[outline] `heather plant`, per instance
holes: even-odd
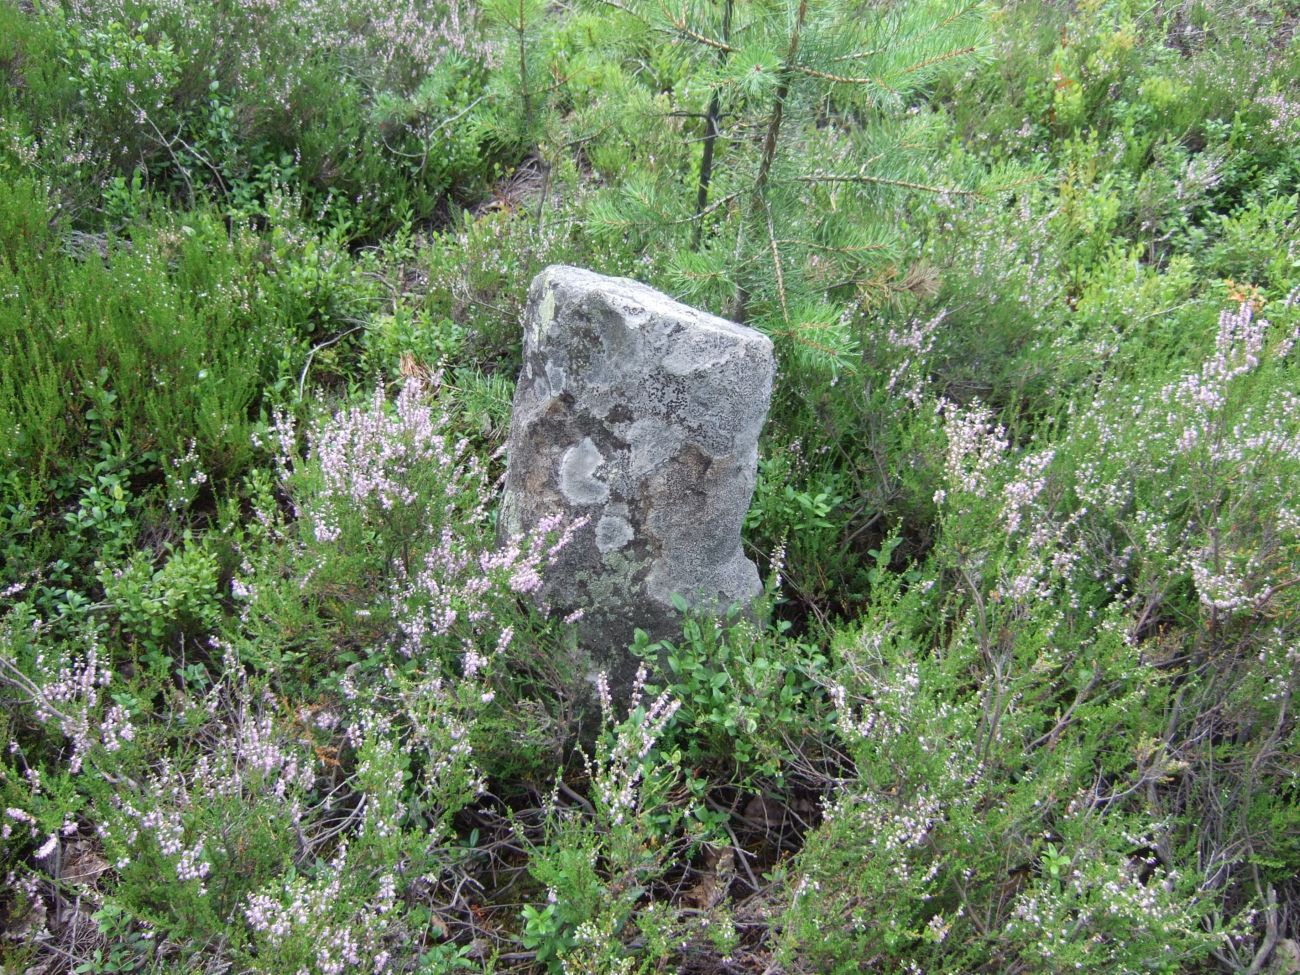
[[[980,589],[971,567],[959,562],[950,593],[937,566],[927,567],[904,593],[896,581],[877,584],[878,621],[835,645],[832,661],[835,732],[852,769],[825,803],[823,820],[783,879],[781,959],[813,970],[850,971],[867,959],[874,968],[904,971],[966,971],[986,965],[1021,964],[1031,971],[1059,971],[1084,958],[1098,971],[1174,970],[1225,943],[1206,923],[1208,878],[1193,865],[1161,863],[1144,849],[1159,844],[1169,823],[1148,818],[1140,803],[1124,803],[1125,741],[1140,742],[1153,731],[1141,702],[1162,690],[1125,644],[1113,613],[1081,626],[1066,609],[1027,614],[1027,597]],[[994,431],[978,428],[979,418],[965,425],[989,452],[999,447]],[[955,467],[953,483],[971,485],[979,467],[978,460]],[[946,632],[928,629],[937,613],[951,620]],[[1058,701],[1055,718],[1035,702]]]
[[[31,761],[25,775],[5,776],[8,811],[4,838],[35,849],[35,861],[54,863],[78,847],[78,813],[96,823],[96,843],[117,879],[110,904],[130,922],[121,934],[143,931],[160,952],[198,958],[217,937],[224,956],[257,961],[267,970],[341,971],[363,952],[383,971],[390,947],[413,934],[396,909],[399,862],[414,868],[438,858],[446,816],[475,796],[474,775],[464,776],[464,731],[441,705],[430,722],[428,703],[447,700],[437,687],[405,685],[392,700],[344,698],[337,707],[305,706],[293,710],[270,693],[264,680],[245,677],[231,647],[217,647],[216,680],[172,695],[171,727],[186,733],[174,744],[154,734],[148,720],[106,700],[112,676],[94,642],[87,654],[68,656],[56,674],[38,653],[34,682],[6,663],[6,684],[30,696],[34,719],[49,723],[70,740],[71,757],[66,769],[42,776],[21,734],[10,747],[8,773]],[[446,756],[412,776],[415,753]],[[430,819],[409,822],[410,801],[417,801]],[[132,699],[126,688],[117,689],[115,699]],[[62,819],[41,832],[56,810]],[[439,738],[438,728],[450,729],[451,739]],[[40,879],[22,872],[23,885]]]
[[[507,654],[517,625],[527,627],[527,614],[513,604],[541,587],[541,572],[578,526],[555,521],[532,536],[506,539],[497,547],[487,505],[493,494],[482,460],[469,450],[469,440],[453,432],[446,409],[438,399],[440,380],[411,377],[390,409],[380,389],[368,404],[342,408],[309,433],[306,460],[298,458],[295,426],[285,414],[278,414],[272,442],[281,479],[293,502],[305,585],[317,592],[352,584],[346,611],[349,617],[367,619],[373,614],[389,624],[387,645],[366,651],[394,650],[409,660],[432,654],[446,665],[455,655],[465,679],[481,678],[492,660]],[[260,581],[255,565],[236,578],[239,592],[255,612]]]
[[[942,319],[929,327],[916,352],[906,356],[911,386],[907,398],[915,404],[929,382],[940,396],[959,402],[998,397],[1007,414],[1042,414],[1054,408],[1056,390],[1070,387],[1086,370],[1082,337],[1069,334],[1077,319],[1070,315],[1068,266],[1081,249],[1068,245],[1078,238],[1061,225],[1066,222],[1065,205],[1031,187],[988,203],[943,208],[932,217],[944,231],[935,236],[929,257],[936,281],[933,303],[942,311]],[[897,383],[891,371],[885,390]],[[884,351],[891,352],[899,343],[889,342]],[[883,356],[882,366],[898,354]]]
[[[641,918],[645,899],[669,868],[670,857],[678,856],[695,841],[699,828],[691,813],[668,800],[680,776],[680,752],[667,750],[668,730],[680,706],[667,689],[649,700],[646,668],[642,667],[635,678],[626,716],[619,720],[604,674],[596,678],[601,727],[590,755],[583,755],[584,771],[590,783],[590,800],[579,810],[560,808],[553,796],[545,821],[546,846],[535,850],[529,873],[546,889],[542,907],[530,904],[524,908],[524,943],[537,952],[537,961],[553,972],[631,972],[639,962],[626,941],[640,921],[656,927],[654,920]],[[670,957],[685,947],[684,943],[670,950]]]
[[[246,557],[232,588],[242,610],[233,638],[190,645],[194,664],[153,666],[107,694],[115,670],[100,640],[132,633],[161,647],[178,644],[154,623],[183,618],[187,588],[210,586],[212,562],[203,549],[186,549],[151,576],[139,559],[104,585],[122,630],[87,630],[66,641],[50,636],[28,603],[7,619],[4,684],[26,700],[31,718],[67,740],[68,770],[44,779],[45,803],[39,774],[29,774],[10,818],[41,862],[77,831],[69,810],[81,810],[93,823],[117,879],[113,904],[168,951],[187,957],[221,933],[225,953],[280,970],[339,971],[364,954],[383,970],[396,946],[420,936],[395,908],[400,863],[432,879],[456,858],[448,850],[450,817],[485,788],[471,745],[482,738],[475,728],[495,699],[490,671],[510,645],[512,627],[489,631],[485,600],[531,591],[545,558],[564,538],[541,547],[516,538],[500,550],[480,531],[476,550],[460,525],[429,526],[411,544],[436,547],[406,568],[391,550],[380,557],[397,561],[392,589],[372,593],[376,605],[402,605],[384,634],[394,662],[419,654],[410,666],[354,669],[339,679],[331,702],[292,707],[269,688],[285,674],[284,661],[250,653],[258,615],[275,604],[263,595],[286,580],[260,576]],[[361,535],[383,524],[384,510],[413,504],[410,488],[443,471],[437,495],[453,506],[481,469],[438,450],[438,421],[414,381],[391,411],[383,400],[329,417],[309,437],[318,494],[309,494],[287,420],[280,420],[281,472],[304,508],[300,518],[317,554],[342,540],[320,527],[340,524]],[[237,555],[247,542],[292,545],[282,515],[263,489],[256,525],[237,540]],[[36,765],[24,713],[9,753]],[[440,598],[454,585],[455,612],[449,617]],[[43,834],[52,807],[66,818]],[[167,726],[185,733],[173,742],[155,732]],[[339,475],[376,474],[364,486]],[[258,664],[262,674],[248,676],[245,663]]]
[[[1275,830],[1286,827],[1269,799],[1242,820],[1206,822],[1207,797],[1197,791],[1213,761],[1235,796],[1277,794],[1264,769],[1286,767],[1286,716],[1276,708],[1293,693],[1294,668],[1278,655],[1294,612],[1284,605],[1295,569],[1289,546],[1289,487],[1294,481],[1295,412],[1286,381],[1295,344],[1293,296],[1257,308],[1248,302],[1221,313],[1210,353],[1189,370],[1177,359],[1138,388],[1112,386],[1069,412],[1064,436],[1014,441],[995,413],[981,404],[932,400],[946,443],[935,499],[942,525],[928,563],[903,575],[874,575],[873,599],[885,599],[855,642],[835,646],[827,674],[858,674],[856,687],[831,683],[837,734],[853,767],[789,876],[783,959],[819,970],[851,970],[865,957],[890,970],[958,971],[1014,956],[1028,970],[1056,971],[1077,963],[1109,971],[1184,970],[1198,959],[1241,957],[1253,904],[1273,904],[1277,880],[1268,871],[1236,872],[1226,851],[1238,843],[1272,851],[1259,862],[1281,863],[1289,847]],[[971,900],[998,876],[996,900]],[[1174,700],[1173,721],[1150,721]],[[1189,617],[1200,623],[1183,632],[1173,621]]]
[[[25,15],[17,69],[36,80],[47,70],[42,58],[54,58],[76,87],[19,86],[19,97],[37,121],[37,144],[44,160],[71,175],[87,156],[98,160],[89,188],[103,190],[113,177],[138,171],[193,205],[197,197],[219,194],[245,212],[258,212],[260,196],[277,180],[296,180],[315,205],[360,235],[392,226],[403,214],[430,213],[458,181],[474,180],[480,169],[473,127],[449,125],[472,110],[487,53],[471,11],[456,4],[415,11],[391,3],[298,3],[225,8],[193,3],[108,2],[41,3]],[[56,156],[65,142],[84,148]],[[78,205],[94,207],[97,201],[83,196]]]

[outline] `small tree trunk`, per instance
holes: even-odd
[[[788,50],[783,62],[763,143],[759,169],[751,194],[751,206],[754,219],[766,219],[765,195],[771,169],[776,155],[783,118],[784,103],[788,97],[799,47],[801,31],[808,13],[808,0],[800,0],[792,30]],[[749,297],[743,285],[738,285],[732,311],[734,319],[742,323]]]
[[[783,117],[784,103],[788,96],[800,40],[801,30],[807,16],[808,0],[800,0],[790,39],[790,45],[783,64],[764,141],[759,169],[754,188],[756,204],[765,191],[777,148]]]
[[[532,107],[527,70],[526,39],[527,20],[526,13],[526,0],[519,0],[519,18],[517,26],[517,31],[519,50],[519,64],[521,93],[524,129],[526,133],[531,133],[532,127]]]
[[[709,187],[712,173],[715,144],[720,132],[720,91],[714,88],[706,115],[706,130],[699,176],[696,210],[696,217],[692,241],[692,249],[698,249],[701,240],[703,228],[703,215],[707,206]],[[723,44],[730,42],[730,30],[734,0],[724,0],[722,35]],[[719,51],[719,60],[725,59],[725,52]]]

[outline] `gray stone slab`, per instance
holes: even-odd
[[[584,610],[577,630],[589,671],[606,670],[614,687],[626,686],[637,663],[626,651],[636,627],[656,638],[680,636],[680,619],[671,602],[674,593],[701,611],[722,611],[735,602],[746,605],[762,590],[756,568],[742,553],[740,531],[755,485],[758,438],[769,407],[774,370],[772,344],[763,334],[679,303],[644,284],[572,267],[551,266],[532,281],[524,318],[523,365],[515,395],[508,445],[508,469],[500,526],[503,536],[526,532],[550,516],[587,517],[587,523],[547,572],[539,598],[558,614]]]

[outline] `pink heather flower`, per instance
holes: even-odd
[[[537,592],[542,587],[542,579],[535,565],[525,564],[517,568],[510,578],[510,586],[513,591],[522,594],[529,594]]]
[[[465,653],[464,657],[463,666],[464,676],[471,679],[479,673],[487,662],[485,658],[472,648]]]
[[[948,443],[945,466],[949,486],[978,497],[984,497],[989,476],[1009,445],[1004,429],[993,424],[991,412],[977,401],[968,409],[963,410],[946,400],[941,400],[937,409],[943,415]]]
[[[36,859],[41,860],[48,858],[55,850],[58,844],[58,833],[50,833],[43,845],[38,849],[34,855]]]
[[[645,760],[679,708],[681,704],[666,690],[652,702],[639,719],[629,718],[614,728],[614,741],[612,745],[603,743],[598,746],[596,760],[586,760],[592,780],[598,805],[615,826],[623,824],[635,812],[638,801],[638,787],[644,771]],[[604,721],[612,724],[614,719],[606,675],[602,672],[595,678]],[[634,680],[629,710],[634,715],[640,706],[647,672],[643,664]]]
[[[104,747],[109,753],[118,751],[124,742],[132,741],[134,737],[134,728],[129,719],[129,713],[119,705],[114,705],[105,716],[101,724],[101,736]]]
[[[514,629],[510,626],[506,626],[499,635],[496,646],[496,652],[499,654],[504,652],[510,645],[514,636]]]
[[[1049,449],[1036,453],[1030,454],[1023,458],[1018,466],[1017,477],[1003,488],[1004,503],[1003,514],[1004,526],[1008,534],[1013,533],[1019,528],[1023,516],[1044,488],[1046,484],[1045,472],[1055,456],[1055,450]]]
[[[886,331],[886,341],[893,350],[902,354],[899,362],[893,368],[886,382],[886,391],[891,394],[900,394],[915,406],[920,405],[926,380],[924,371],[933,348],[938,328],[946,316],[946,310],[941,310],[935,317],[923,323],[913,319],[902,329],[891,327]]]
[[[1269,123],[1270,129],[1275,132],[1280,132],[1288,128],[1293,122],[1300,121],[1300,102],[1291,101],[1281,94],[1275,94],[1257,98],[1256,103],[1269,110],[1272,114]]]
[[[558,512],[544,517],[538,521],[535,530],[536,534],[541,535],[546,535],[561,528],[564,522],[564,515]]]

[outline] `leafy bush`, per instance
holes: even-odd
[[[662,662],[667,689],[680,704],[674,737],[689,761],[703,764],[718,763],[744,781],[756,777],[778,778],[790,757],[789,739],[798,740],[817,730],[814,726],[819,672],[825,661],[816,647],[781,637],[789,623],[760,628],[752,621],[739,619],[737,607],[724,620],[686,619],[681,641],[650,644],[640,638],[632,650],[642,657]]]
[[[3,338],[8,388],[4,410],[17,435],[11,443],[9,459],[32,472],[60,474],[93,436],[102,437],[105,448],[136,454],[153,449],[179,458],[193,440],[203,465],[216,476],[239,470],[249,455],[250,412],[263,386],[274,380],[286,350],[293,347],[293,328],[279,316],[258,271],[256,242],[249,235],[230,237],[216,214],[197,213],[186,220],[168,218],[141,228],[130,240],[105,242],[106,259],[80,260],[61,252],[55,239],[23,243],[23,267],[3,269],[4,285],[13,299],[6,304]]]

